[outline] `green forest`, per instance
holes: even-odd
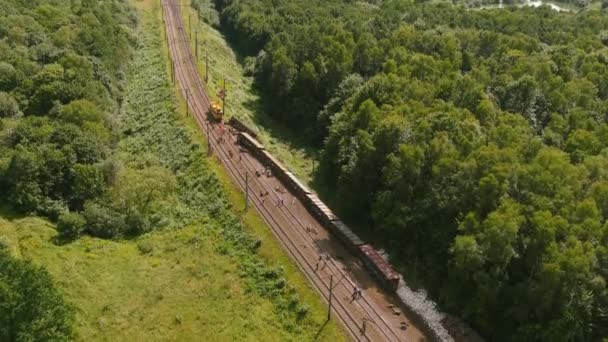
[[[601,9],[559,13],[547,7],[470,10],[454,4],[401,0],[373,1],[329,0],[215,0],[221,27],[235,48],[243,54],[266,106],[275,118],[308,138],[308,143],[321,149],[321,163],[316,175],[323,192],[330,193],[344,215],[363,235],[374,237],[376,243],[386,248],[405,276],[425,286],[445,310],[460,315],[490,341],[599,341],[608,338],[608,57],[608,13]]]
[[[129,36],[129,28],[135,26],[135,16],[125,1],[101,2],[92,0],[78,1],[79,5],[49,0],[32,1],[2,0],[0,6],[5,15],[0,18],[0,112],[1,119],[0,172],[1,199],[22,211],[41,214],[59,222],[63,237],[74,238],[85,230],[94,235],[111,237],[120,234],[132,233],[124,229],[126,221],[138,221],[137,230],[144,230],[149,226],[150,210],[142,210],[129,202],[107,201],[104,197],[112,197],[111,184],[115,178],[132,176],[118,173],[111,156],[118,139],[116,124],[111,114],[117,111],[121,103],[125,67],[134,38]],[[113,220],[107,228],[98,229],[102,220]]]
[[[110,114],[120,106],[125,65],[121,61],[128,59],[132,41],[127,28],[135,25],[134,14],[124,1],[100,2],[92,0],[71,1],[36,0],[1,0],[0,5],[0,123],[0,202],[22,213],[36,213],[57,221],[62,240],[74,238],[85,231],[95,235],[106,236],[123,233],[115,228],[96,230],[97,223],[104,219],[120,221],[128,219],[125,214],[116,215],[111,211],[118,211],[117,202],[101,207],[102,198],[109,195],[114,174],[110,157],[117,136]],[[26,260],[13,259],[3,242],[0,246],[0,339],[4,341],[67,340],[73,337],[74,308],[63,299],[45,269]],[[148,218],[138,212],[141,223]]]

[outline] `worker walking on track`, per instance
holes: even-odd
[[[363,318],[361,333],[363,335],[365,335],[366,331],[366,324],[367,322],[366,318]]]
[[[361,292],[362,294],[362,290],[355,285],[353,286],[352,301],[362,298]]]

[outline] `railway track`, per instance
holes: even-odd
[[[355,301],[348,300],[355,284],[349,273],[344,270],[340,262],[332,258],[326,262],[327,266],[320,272],[313,265],[320,254],[330,254],[328,250],[323,247],[308,233],[303,232],[306,224],[296,211],[287,205],[276,207],[270,202],[266,202],[255,195],[259,191],[268,191],[274,195],[278,202],[280,196],[271,191],[277,180],[264,177],[255,177],[253,170],[261,166],[256,159],[248,155],[243,156],[240,162],[235,162],[231,156],[239,156],[239,149],[227,138],[223,144],[218,138],[224,134],[219,127],[206,120],[206,114],[210,104],[210,100],[200,79],[181,20],[180,7],[174,0],[164,0],[162,3],[165,28],[172,61],[173,74],[201,131],[208,136],[210,147],[216,154],[235,182],[244,190],[247,182],[245,173],[250,172],[248,187],[253,194],[249,197],[271,229],[273,233],[288,253],[297,263],[312,284],[325,299],[329,301],[331,276],[336,280],[333,287],[333,312],[338,316],[353,339],[359,341],[383,340],[390,341],[406,341],[405,336],[397,327],[391,326],[377,309],[378,305],[365,297]],[[361,331],[364,319],[374,324],[368,324],[364,335]],[[285,226],[294,227],[295,234],[286,230]]]

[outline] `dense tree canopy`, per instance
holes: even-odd
[[[293,128],[305,128],[312,143],[324,146],[319,176],[337,193],[344,211],[389,250],[406,275],[420,278],[445,307],[464,316],[490,340],[595,341],[608,337],[608,153],[608,15],[596,9],[564,14],[545,7],[496,10],[470,10],[449,4],[425,4],[403,0],[377,2],[265,0],[217,0],[224,31],[243,52],[256,56],[255,79],[277,118]]]
[[[35,1],[0,0],[1,15],[0,20],[0,159],[0,199],[13,205],[17,210],[42,214],[57,221],[61,237],[71,239],[84,232],[97,236],[109,238],[142,233],[154,227],[157,202],[163,190],[175,182],[161,170],[134,169],[121,165],[113,155],[121,134],[117,129],[116,115],[123,101],[126,65],[134,40],[132,32],[137,17],[126,1],[103,2],[86,0],[78,1],[39,0]]]

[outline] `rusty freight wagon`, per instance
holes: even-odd
[[[383,286],[389,290],[394,292],[398,288],[400,278],[398,273],[394,271],[391,265],[370,245],[366,244],[359,246],[360,256],[366,266],[381,284]]]

